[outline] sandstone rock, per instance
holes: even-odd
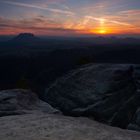
[[[50,106],[50,105],[38,99],[37,95],[34,93],[30,91],[21,89],[14,89],[12,90],[8,90],[0,91],[0,116],[14,115],[18,115],[22,114],[35,112],[38,111],[49,113],[53,113],[58,111],[54,109]]]
[[[117,126],[122,128],[126,128],[129,123],[132,119],[139,105],[140,96],[137,92],[137,87],[136,80],[134,74],[135,65],[123,64],[91,64],[76,70],[75,70],[59,79],[53,84],[50,88],[46,89],[45,100],[49,103],[54,107],[60,109],[64,114],[76,116],[92,116],[96,120],[104,122],[114,126]]]
[[[33,114],[23,115],[13,116],[1,117],[0,120],[0,140],[140,140],[140,133],[126,130],[123,130],[119,128],[115,128],[101,124],[87,118],[81,118],[83,117],[76,118],[72,117],[68,117],[55,114],[46,114],[41,113],[37,114]]]

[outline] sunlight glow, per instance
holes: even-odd
[[[119,33],[119,31],[115,30],[115,31],[111,28],[103,27],[99,27],[94,29],[89,30],[90,35],[91,34],[102,35],[107,35],[111,34],[111,35]]]
[[[108,32],[108,30],[104,28],[100,28],[102,29],[94,29],[90,30],[90,33],[95,34],[105,34],[103,35],[108,34],[111,32]]]
[[[105,21],[105,19],[104,18],[100,18],[99,22],[100,20],[100,24],[101,26],[104,25]]]
[[[97,32],[100,34],[106,34],[108,32],[106,30],[102,29]]]

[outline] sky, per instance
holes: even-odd
[[[135,35],[140,35],[140,0],[0,0],[0,35],[12,35],[27,32],[33,33],[39,35],[61,36],[82,35],[88,35],[86,34],[94,35],[98,34],[107,35],[116,35],[120,34]]]

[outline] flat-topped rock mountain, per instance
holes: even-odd
[[[33,34],[31,33],[20,33],[20,34],[16,36],[16,37],[11,40],[14,42],[22,42],[24,43],[29,42],[31,43],[36,42],[41,40]]]

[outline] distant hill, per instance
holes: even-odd
[[[20,33],[20,34],[11,40],[11,41],[16,42],[24,42],[22,43],[31,42],[36,42],[40,41],[40,38],[36,37],[34,34],[30,33]]]

